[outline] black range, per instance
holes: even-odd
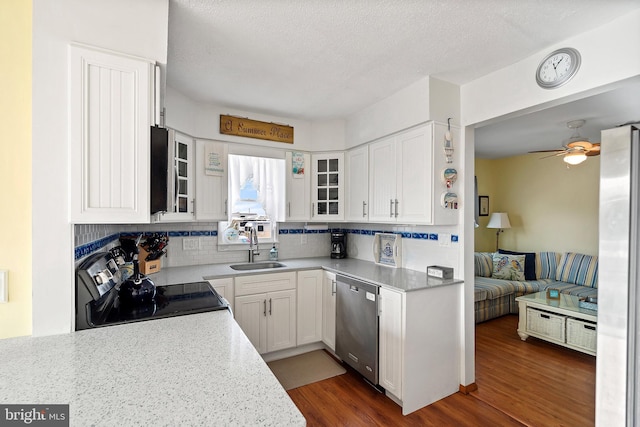
[[[80,330],[111,325],[226,309],[228,309],[228,303],[220,297],[207,281],[161,286],[156,286],[155,297],[150,301],[134,304],[120,299],[118,292],[127,270],[122,268],[123,260],[109,252],[102,252],[89,256],[76,270],[76,330]]]

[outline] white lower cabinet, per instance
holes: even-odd
[[[382,287],[379,294],[380,300],[379,335],[379,383],[388,392],[402,400],[402,378],[403,320],[403,294],[399,292],[390,291]]]
[[[261,354],[289,348],[296,346],[296,272],[289,272],[259,275],[241,276],[235,278],[235,319],[252,343]]]
[[[336,274],[327,271],[323,271],[322,302],[322,342],[333,351],[335,351],[336,331],[336,278]]]
[[[208,281],[214,289],[219,295],[227,300],[233,313],[234,310],[234,281],[233,277],[227,277],[229,278],[215,279]]]
[[[461,298],[462,284],[457,284],[409,292],[398,292],[384,288],[380,289],[380,301],[379,382],[389,395],[401,405],[403,414],[406,415],[458,391],[460,382],[459,377],[460,348],[459,339],[460,317],[459,302]]]
[[[322,310],[323,284],[323,270],[307,270],[297,272],[297,346],[322,341],[322,324],[323,314]]]

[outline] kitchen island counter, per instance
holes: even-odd
[[[70,422],[71,426],[156,425],[201,425],[304,426],[306,421],[228,311],[217,311],[93,329],[68,334],[45,337],[24,337],[1,340],[0,355],[3,362],[0,366],[0,401],[4,404],[70,404]]]
[[[191,282],[255,274],[262,274],[315,269],[323,269],[357,279],[367,281],[380,286],[403,292],[417,291],[436,287],[452,285],[462,283],[462,280],[450,279],[445,280],[427,276],[426,272],[419,271],[402,268],[395,268],[379,265],[372,262],[360,260],[352,258],[334,259],[327,257],[311,258],[288,259],[277,261],[285,266],[280,268],[248,270],[241,271],[232,269],[229,264],[208,264],[180,267],[163,268],[160,272],[148,275],[156,285],[162,285]]]

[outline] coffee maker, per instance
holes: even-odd
[[[331,235],[331,258],[337,259],[346,258],[347,255],[346,250],[346,234],[343,232],[332,232]]]

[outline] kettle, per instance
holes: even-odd
[[[147,304],[152,303],[156,295],[156,288],[153,282],[145,275],[140,272],[139,267],[139,262],[138,258],[139,254],[138,245],[143,235],[140,235],[133,250],[133,275],[122,283],[118,292],[119,299],[121,304],[130,306]]]

